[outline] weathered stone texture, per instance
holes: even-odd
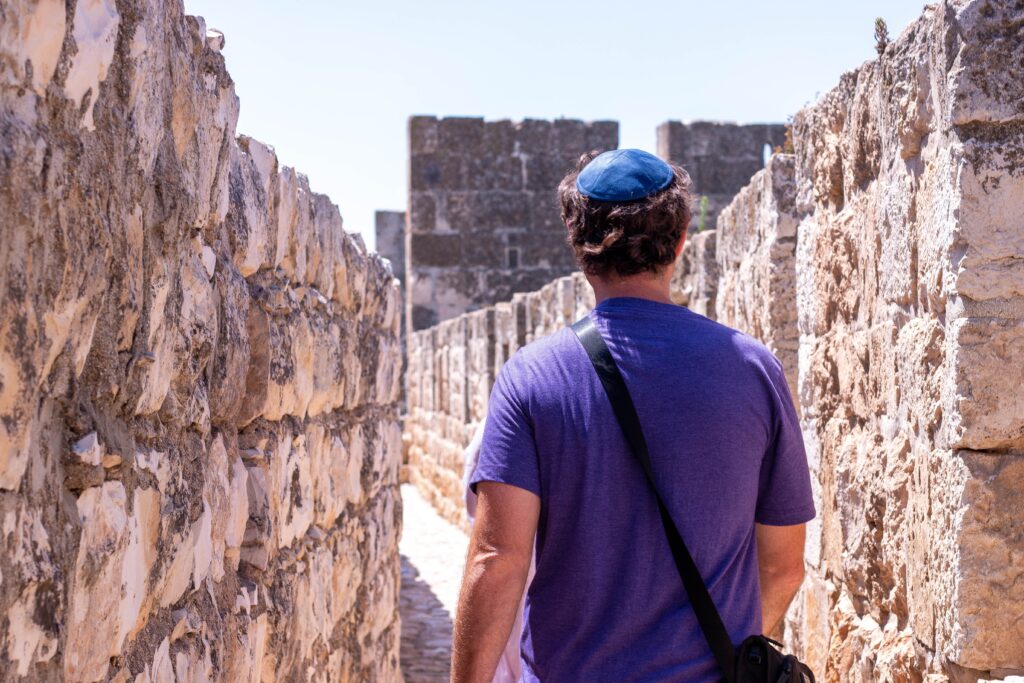
[[[751,181],[719,215],[716,233],[716,259],[719,273],[713,315],[724,324],[744,331],[763,342],[786,368],[788,381],[795,395],[797,384],[797,354],[799,338],[796,310],[795,256],[797,220],[795,209],[794,159],[792,155],[774,154],[765,169],[755,174]]]
[[[1024,600],[1024,545],[1020,479],[1024,452],[1024,406],[1019,389],[1024,358],[1024,289],[1020,220],[1024,207],[1024,116],[1019,82],[1004,83],[1007,71],[1019,73],[1024,50],[1024,10],[1019,3],[981,0],[929,7],[878,59],[844,75],[837,87],[797,115],[794,125],[798,227],[796,268],[799,327],[799,388],[806,439],[817,476],[821,522],[809,542],[812,575],[791,623],[792,643],[809,656],[826,663],[825,680],[898,680],[995,678],[1024,668],[1024,629],[1018,617]]]
[[[511,299],[514,294],[536,290],[552,279],[575,271],[572,253],[565,247],[565,229],[560,220],[556,194],[557,184],[585,151],[615,149],[618,145],[618,123],[610,121],[585,122],[571,119],[485,122],[482,118],[414,116],[409,121],[410,159],[408,234],[406,252],[408,330],[419,330],[474,309]]]
[[[676,261],[671,288],[671,293],[674,302],[712,319],[716,318],[719,271],[716,254],[717,234],[713,229],[687,234],[680,258]]]
[[[657,153],[661,158],[682,165],[688,172],[693,184],[693,191],[698,203],[691,230],[697,232],[715,228],[720,211],[731,202],[735,195],[764,164],[765,144],[774,149],[785,143],[785,124],[742,124],[707,121],[695,121],[687,123],[676,121],[666,121],[657,128]],[[699,201],[702,196],[707,198],[706,208],[701,211]]]
[[[1024,211],[1024,79],[1019,78],[1024,52],[1024,6],[1010,0],[965,0],[929,8],[877,59],[843,75],[838,86],[794,117],[794,155],[775,155],[718,217],[716,231],[691,235],[673,281],[673,299],[754,335],[775,350],[797,392],[819,516],[808,529],[806,581],[787,619],[786,641],[826,681],[974,681],[1006,678],[1024,672],[1024,406],[1024,277],[1021,221]],[[453,519],[461,508],[461,451],[480,418],[450,400],[484,385],[464,356],[478,341],[467,316],[419,333],[410,348],[410,386],[418,389],[411,442],[421,488]],[[593,303],[578,279],[552,282],[544,296],[519,295],[494,311],[494,373],[513,348],[571,321]],[[446,424],[443,444],[434,425]]]
[[[272,148],[234,133],[239,104],[219,50],[224,39],[172,2],[16,0],[0,9],[0,352],[0,676],[5,680],[398,680],[397,620],[400,432],[398,417],[400,308],[398,286],[385,262],[344,231],[336,205],[310,191],[305,176],[278,164]]]
[[[410,479],[442,515],[454,523],[467,528],[462,480],[465,449],[486,415],[488,398],[500,367],[522,345],[571,324],[595,305],[593,291],[580,272],[553,281],[538,291],[518,294],[511,301],[459,316],[428,329],[410,333],[408,342],[407,407],[404,435]]]

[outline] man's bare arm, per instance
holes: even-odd
[[[763,633],[770,634],[774,632],[784,616],[803,579],[804,571],[804,555],[805,525],[775,526],[756,524],[756,536],[762,609]]]
[[[535,535],[540,509],[540,499],[533,493],[514,486],[492,482],[482,482],[477,485],[478,498],[476,522],[472,533],[454,629],[452,668],[452,681],[458,683],[489,683],[492,679],[501,655],[510,634],[525,586],[532,559]]]

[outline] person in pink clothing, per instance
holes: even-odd
[[[524,594],[515,621],[493,678],[493,683],[517,683],[521,677],[520,643],[522,628],[525,593]],[[467,516],[471,527],[475,521],[477,501],[477,495],[469,485],[479,462],[480,448],[483,438],[486,416],[476,431],[470,443],[464,451],[464,466],[463,481]],[[527,588],[533,575],[532,565],[527,581]]]

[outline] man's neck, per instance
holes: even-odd
[[[670,287],[671,271],[655,274],[644,273],[632,276],[611,278],[603,278],[588,275],[587,278],[594,290],[597,304],[614,297],[629,297],[646,299],[658,302],[671,304]]]

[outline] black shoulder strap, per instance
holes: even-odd
[[[733,645],[704,582],[657,488],[644,435],[633,402],[617,365],[591,318],[587,316],[576,322],[572,328],[586,351],[600,379],[624,434],[634,454],[639,461],[655,494],[671,551],[679,574],[704,635],[727,682],[732,683],[734,679],[735,653]]]

